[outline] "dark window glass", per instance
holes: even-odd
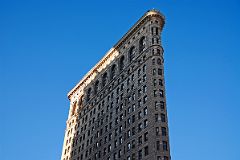
[[[160,150],[160,141],[156,141],[156,146],[157,150]]]
[[[144,146],[144,155],[147,156],[149,154],[148,147],[147,145],[145,148]]]
[[[162,132],[162,136],[166,136],[167,134],[166,127],[163,127],[161,128]]]
[[[166,141],[163,141],[163,151],[167,151],[168,149],[168,145]]]
[[[161,116],[161,120],[162,122],[166,122],[165,114],[162,113]]]

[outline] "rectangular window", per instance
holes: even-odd
[[[119,94],[120,88],[118,86],[117,90],[117,94]]]
[[[147,131],[144,135],[144,140],[145,142],[148,141],[148,133]]]
[[[138,139],[138,144],[141,145],[142,143],[142,137],[141,135]]]
[[[124,88],[124,84],[122,84],[121,87],[121,92]]]
[[[143,100],[144,105],[147,101],[147,96],[144,96],[143,99]]]
[[[132,140],[132,148],[135,148],[135,140]]]
[[[131,84],[130,83],[130,78],[128,78],[127,81],[127,85]]]
[[[111,152],[111,145],[109,145],[108,148],[108,152]]]
[[[145,86],[147,85],[143,86],[143,93],[146,93],[147,91],[147,86]]]
[[[143,75],[143,82],[145,82],[147,77],[145,76],[147,75]]]
[[[130,113],[131,112],[131,108],[129,106],[128,108],[128,113]]]
[[[134,81],[134,73],[131,78],[132,81]]]
[[[144,155],[147,156],[149,154],[148,147],[147,145],[145,148],[144,146]]]
[[[115,129],[115,136],[119,135],[118,134],[118,129],[119,128]]]
[[[138,69],[138,76],[142,75],[141,74],[141,69]]]
[[[162,122],[166,122],[165,114],[162,113],[161,116],[161,120]]]
[[[131,131],[129,129],[128,132],[126,133],[128,133],[127,135],[128,139],[131,135]]]
[[[163,101],[160,101],[160,108],[163,110],[165,107],[165,105]]]
[[[161,128],[162,132],[162,136],[166,136],[167,134],[166,127],[163,127]]]
[[[119,133],[123,132],[122,131],[122,126],[120,126],[119,129]]]
[[[145,107],[144,110],[144,116],[146,116],[148,112],[147,107]]]
[[[112,139],[112,133],[110,133],[109,136],[109,141],[113,140]]]
[[[139,79],[138,80],[138,86],[140,86],[142,82],[141,78]]]
[[[157,90],[155,90],[153,92],[155,98],[157,95]]]
[[[144,127],[145,129],[148,125],[148,120],[146,120],[148,119],[144,120]]]
[[[118,116],[115,120],[115,125],[119,124],[118,123]]]
[[[166,141],[163,141],[163,151],[168,151],[168,145]]]
[[[164,95],[163,90],[159,90],[159,93],[160,97],[164,97]]]
[[[155,28],[156,30],[156,35],[160,34],[159,33],[159,31],[157,27]]]
[[[162,86],[163,86],[163,82],[162,79],[159,79],[159,85]]]
[[[136,122],[135,121],[135,115],[132,115],[132,123]]]
[[[156,86],[157,82],[155,78],[153,81],[153,85]]]
[[[127,145],[127,150],[128,152],[131,148],[131,144],[129,142]]]
[[[122,155],[122,150],[120,149],[118,153],[118,158],[120,159]]]
[[[132,96],[132,100],[134,101],[136,97],[134,93]]]
[[[142,123],[138,124],[138,132],[142,131],[143,127]]]
[[[142,105],[142,101],[140,99],[138,102],[138,106],[141,107]]]
[[[155,110],[159,110],[159,104],[156,100],[155,103]]]
[[[144,65],[143,68],[143,72],[146,72],[146,65]]]
[[[140,97],[142,93],[142,90],[140,88],[138,91],[138,97]]]
[[[121,114],[120,117],[120,121],[124,120],[123,119],[123,114]]]
[[[140,110],[138,113],[138,119],[141,119],[142,117],[142,112]]]
[[[159,114],[155,114],[155,121],[157,122],[161,120],[161,118]]]
[[[142,160],[142,150],[139,150],[138,153],[138,160]]]
[[[135,104],[133,104],[132,107],[132,111],[133,113],[136,109]]]
[[[129,126],[131,123],[131,119],[129,117],[127,121],[128,123]]]
[[[156,146],[157,150],[160,150],[160,141],[156,141]]]
[[[132,130],[132,135],[135,135],[135,127],[133,127]]]
[[[123,140],[121,136],[119,139],[119,144],[122,144],[123,142]]]

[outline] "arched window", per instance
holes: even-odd
[[[99,87],[99,82],[98,79],[95,83],[94,88],[94,94],[97,94]]]
[[[146,45],[146,38],[144,37],[142,37],[139,42],[139,53],[140,53],[145,49]]]
[[[135,56],[135,48],[136,47],[132,46],[129,51],[129,60],[131,63],[134,58]]]
[[[102,79],[102,86],[104,87],[106,85],[107,81],[107,73],[104,73]]]
[[[114,64],[111,68],[111,79],[113,79],[116,75],[116,65]]]
[[[122,71],[124,67],[124,61],[125,57],[123,55],[120,59],[119,67],[120,71]]]
[[[91,96],[91,90],[93,89],[89,88],[87,91],[87,94],[86,101],[89,101]]]

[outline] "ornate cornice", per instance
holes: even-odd
[[[146,12],[130,29],[117,43],[114,47],[110,49],[100,61],[86,74],[82,79],[68,94],[68,98],[71,100],[73,95],[76,93],[76,96],[79,97],[83,94],[83,91],[86,86],[97,76],[97,74],[103,70],[109,64],[119,55],[119,51],[118,50],[129,38],[130,37],[151,17],[158,17],[162,19],[161,27],[162,29],[165,21],[165,18],[159,11],[155,10],[150,10]],[[73,99],[75,97],[74,95]]]

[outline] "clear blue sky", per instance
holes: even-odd
[[[169,122],[172,160],[239,160],[240,142],[240,25],[240,0],[220,0],[216,1],[204,0],[199,1],[187,0],[122,0],[117,2],[109,1],[82,1],[78,0],[61,1],[44,0],[28,1],[1,0],[0,5],[0,118],[1,125],[0,134],[0,159],[7,160],[55,160],[60,159],[69,104],[67,93],[83,76],[128,30],[147,10],[154,8],[159,9],[166,17],[166,23],[162,37],[165,54],[165,69]]]

